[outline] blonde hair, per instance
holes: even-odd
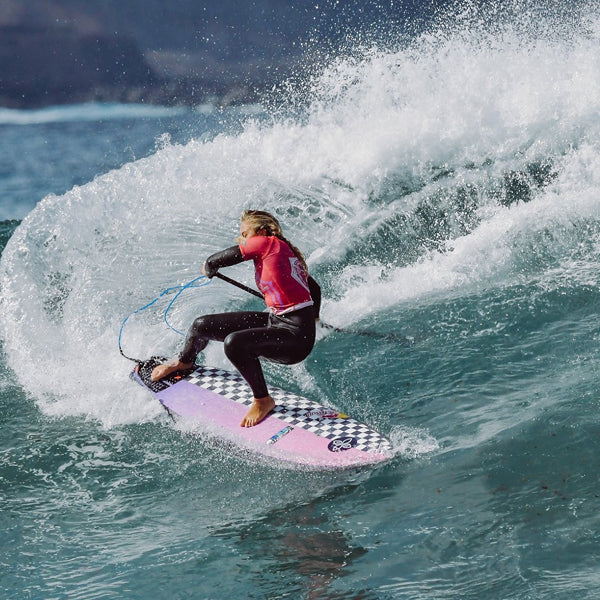
[[[304,257],[298,248],[291,243],[284,235],[279,221],[269,212],[257,210],[245,210],[241,216],[241,221],[245,222],[251,226],[257,232],[263,229],[268,236],[274,236],[286,243],[300,261],[307,274],[308,274],[308,268]]]

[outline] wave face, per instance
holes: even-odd
[[[86,417],[106,430],[155,422],[161,410],[126,380],[132,364],[121,357],[116,346],[123,319],[170,287],[198,277],[205,256],[234,242],[243,208],[261,208],[278,214],[290,239],[304,251],[324,293],[323,320],[350,333],[322,333],[308,361],[294,368],[266,364],[267,380],[338,407],[393,436],[400,459],[365,483],[311,501],[287,475],[283,501],[276,490],[264,499],[254,480],[244,479],[244,497],[260,497],[244,526],[231,525],[246,505],[224,497],[220,503],[230,522],[203,506],[217,541],[231,550],[224,565],[239,570],[234,558],[256,542],[265,553],[260,564],[294,584],[307,578],[268,553],[277,535],[287,536],[288,509],[301,528],[313,523],[317,540],[332,542],[340,567],[330,566],[321,584],[335,597],[349,597],[368,579],[373,598],[570,598],[574,590],[587,599],[596,576],[588,566],[598,550],[595,458],[600,282],[600,23],[596,3],[550,15],[489,5],[480,13],[471,5],[440,18],[430,33],[384,45],[361,45],[330,60],[309,83],[289,90],[282,107],[233,131],[224,128],[205,139],[163,144],[151,155],[113,170],[62,195],[47,195],[14,231],[2,254],[0,271],[3,354],[23,390],[44,415]],[[164,302],[130,317],[121,338],[126,352],[133,357],[177,352],[182,340],[163,321]],[[197,314],[261,306],[257,299],[215,280],[203,289],[185,291],[169,313],[170,323],[183,331]],[[279,589],[280,579],[273,574],[271,583],[247,582],[265,597]],[[227,367],[219,345],[208,347],[203,361]],[[239,264],[227,273],[250,285],[251,266]],[[323,539],[315,522],[342,531],[343,540]],[[351,333],[365,330],[398,337],[378,340]],[[186,555],[189,533],[180,532],[178,552]],[[157,560],[179,560],[156,547]],[[177,481],[186,492],[185,473]],[[214,467],[214,454],[202,458]]]
[[[393,315],[438,299],[521,285],[548,293],[556,287],[596,283],[598,212],[597,191],[600,84],[597,17],[584,32],[525,39],[511,26],[493,34],[476,29],[457,35],[424,36],[396,52],[367,47],[351,58],[338,58],[310,84],[311,103],[300,117],[261,124],[249,119],[241,133],[222,134],[210,141],[165,146],[150,157],[129,164],[61,196],[47,196],[23,221],[2,256],[3,334],[9,359],[25,386],[59,412],[72,409],[118,420],[133,417],[113,407],[115,390],[105,375],[124,371],[120,357],[115,355],[115,338],[121,318],[168,284],[182,283],[200,272],[203,257],[234,240],[241,209],[260,206],[279,215],[289,234],[306,253],[328,296],[323,316],[336,325],[381,322],[383,327],[403,325]],[[177,309],[176,320],[184,325],[198,312],[234,307],[244,298],[233,290],[214,285],[200,296],[183,298]],[[138,352],[173,352],[179,341],[166,335],[162,324],[145,318],[127,330],[127,345]],[[80,405],[80,383],[67,374],[85,371],[96,400]]]

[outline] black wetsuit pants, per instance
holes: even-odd
[[[259,356],[282,364],[295,364],[305,359],[311,351],[315,340],[315,320],[313,307],[309,306],[280,316],[265,312],[239,312],[215,314],[198,317],[193,323],[188,332],[183,350],[179,356],[180,361],[184,363],[194,363],[198,353],[202,351],[211,340],[224,342],[225,354],[249,384],[255,398],[262,398],[269,395],[260,363]]]

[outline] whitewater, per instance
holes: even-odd
[[[470,8],[420,36],[391,47],[366,43],[327,61],[308,82],[287,89],[265,106],[210,111],[86,106],[31,112],[0,111],[0,127],[12,136],[26,135],[24,128],[63,127],[76,121],[90,146],[103,122],[171,117],[203,125],[181,140],[157,130],[150,151],[59,193],[46,195],[21,219],[2,222],[3,249],[0,264],[0,398],[4,427],[0,438],[1,566],[0,584],[9,598],[144,598],[163,594],[173,598],[559,599],[595,597],[598,578],[598,482],[600,201],[600,19],[594,3],[567,24],[527,13],[507,22],[479,18]],[[157,403],[127,379],[132,366],[117,350],[123,320],[168,288],[200,276],[204,257],[235,242],[241,211],[251,207],[276,213],[288,237],[305,252],[311,272],[323,288],[322,320],[345,332],[322,329],[311,357],[294,368],[265,363],[267,381],[353,415],[393,438],[396,458],[377,470],[335,473],[296,470],[231,451],[200,425],[172,424]],[[181,331],[199,314],[261,307],[260,300],[217,280],[182,294],[169,312],[169,321]],[[129,317],[121,339],[127,354],[138,357],[177,353],[182,338],[163,322],[168,299]],[[230,368],[218,343],[200,355],[203,363]],[[250,286],[254,277],[249,265],[237,265],[226,274]]]

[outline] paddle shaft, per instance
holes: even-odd
[[[398,336],[392,333],[387,334],[383,333],[368,331],[358,331],[338,328],[323,322],[319,321],[321,327],[342,333],[348,333],[372,338],[385,339],[398,342],[406,343],[407,339],[403,336]],[[259,298],[264,299],[264,296],[259,292],[237,281],[217,272],[214,276]]]
[[[214,276],[251,294],[259,298],[264,299],[264,296],[259,292],[245,285],[222,274],[217,271]]]

